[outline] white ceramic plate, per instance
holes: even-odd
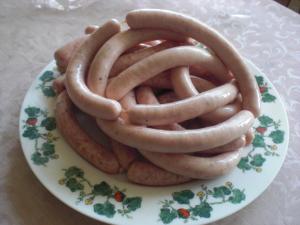
[[[20,115],[20,137],[23,150],[28,163],[34,173],[41,182],[53,195],[72,208],[94,219],[112,224],[121,224],[140,225],[142,220],[143,225],[164,224],[204,224],[218,220],[236,212],[250,203],[262,193],[272,181],[281,167],[287,151],[289,132],[287,116],[282,103],[276,90],[264,74],[250,62],[247,63],[252,73],[256,78],[262,94],[262,114],[255,123],[255,138],[253,144],[244,150],[244,156],[237,167],[230,174],[211,181],[196,181],[185,184],[168,187],[146,187],[129,183],[123,175],[112,176],[99,171],[76,154],[66,143],[56,128],[54,115],[55,95],[51,85],[54,78],[58,75],[54,60],[38,76],[28,91],[24,100]]]

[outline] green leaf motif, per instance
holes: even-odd
[[[56,94],[52,87],[43,87],[42,90],[45,96],[50,97],[55,97],[56,95]]]
[[[164,224],[168,224],[172,222],[177,216],[177,212],[175,210],[171,210],[168,208],[162,208],[161,207],[159,216],[162,221]]]
[[[22,135],[24,137],[26,137],[30,139],[31,140],[32,140],[36,139],[40,137],[40,135],[36,127],[27,127],[24,131]]]
[[[36,118],[40,112],[40,109],[36,107],[28,107],[25,109],[25,113],[29,116],[27,117]]]
[[[271,137],[273,142],[277,144],[279,144],[283,142],[284,140],[284,131],[280,130],[275,130],[277,131],[272,131],[269,136],[270,137]]]
[[[222,186],[218,187],[214,187],[213,190],[213,197],[218,198],[222,198],[226,195],[230,195],[231,194],[231,190],[227,187],[225,186]]]
[[[98,203],[94,205],[94,212],[100,215],[103,215],[109,218],[112,218],[115,214],[116,213],[115,206],[111,203],[107,201],[106,202],[102,204],[103,203]]]
[[[262,101],[265,102],[274,102],[276,99],[276,97],[268,93],[263,93],[262,97]]]
[[[124,204],[127,208],[127,209],[131,211],[135,211],[137,209],[141,207],[141,203],[142,201],[141,197],[133,197],[131,198],[126,198],[124,202]]]
[[[262,126],[266,127],[270,125],[274,122],[272,118],[268,116],[264,115],[262,117],[261,115],[258,119],[260,122]]]
[[[42,146],[43,154],[46,156],[53,155],[55,152],[55,145],[51,143],[47,142],[45,143],[43,143]]]
[[[100,183],[101,184],[94,185],[94,187],[92,191],[92,193],[96,195],[107,196],[111,196],[113,191],[109,184],[108,184],[104,181]]]
[[[195,216],[203,217],[205,218],[209,218],[211,216],[211,212],[213,209],[207,202],[203,202],[199,205],[196,205],[192,210],[192,214]]]
[[[244,200],[245,200],[246,196],[245,196],[244,192],[240,191],[242,190],[237,189],[233,189],[232,192],[233,195],[230,198],[229,196],[229,201],[234,204],[238,204]]]
[[[83,170],[80,169],[80,168],[73,166],[69,168],[65,171],[65,175],[67,178],[76,177],[83,178],[84,174]]]
[[[78,179],[72,178],[71,178],[67,180],[66,185],[70,190],[72,192],[78,191],[79,190],[83,190],[84,188],[83,184],[81,184],[81,183],[76,180]]]
[[[41,125],[43,128],[44,126],[46,130],[51,131],[55,129],[56,127],[56,122],[54,117],[49,117],[45,118],[44,120],[42,120]]]
[[[237,166],[238,168],[244,170],[242,171],[250,170],[251,168],[251,167],[248,162],[249,162],[249,161],[248,157],[242,157],[240,161]]]
[[[47,97],[55,97],[56,95],[55,91],[54,90],[51,86],[45,86],[47,87],[43,87],[42,90],[43,94]]]
[[[55,79],[53,75],[55,74],[51,71],[45,71],[39,79],[44,82],[48,82],[53,80],[54,79]]]
[[[252,145],[255,147],[265,147],[265,144],[263,136],[259,135],[260,134],[255,134],[254,141],[253,139]]]
[[[262,76],[255,76],[258,86],[263,86],[264,84],[264,80]]]
[[[189,204],[191,198],[192,199],[194,197],[194,193],[192,191],[188,190],[184,190],[179,192],[174,192],[172,195],[173,199],[180,204]]]
[[[252,159],[250,163],[252,165],[257,167],[261,167],[265,161],[266,159],[264,157],[263,158],[261,154],[255,154]]]
[[[38,152],[36,152],[31,155],[31,159],[35,165],[44,165],[50,160],[46,157],[44,157]]]

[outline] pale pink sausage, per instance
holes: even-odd
[[[119,163],[120,163],[121,167],[125,169],[127,171],[131,163],[133,163],[139,156],[140,155],[134,148],[127,146],[112,139],[111,138],[112,150],[116,156]]]
[[[250,145],[253,141],[255,136],[253,128],[249,129],[249,130],[246,134],[246,146]]]
[[[160,104],[154,94],[150,87],[145,86],[141,86],[137,88],[136,93],[136,99],[139,104],[151,104],[156,105]],[[158,129],[169,130],[184,130],[184,128],[180,125],[176,123],[172,123],[174,124],[169,124],[157,126],[154,127]]]
[[[66,91],[63,91],[57,98],[56,103],[55,114],[57,126],[60,132],[69,145],[82,157],[90,163],[99,169],[105,172],[114,174],[120,172],[120,166],[118,162],[113,153],[108,150],[103,146],[92,139],[81,127],[75,116],[74,111],[74,107],[71,101],[68,96]]]
[[[64,89],[65,91],[65,87],[64,82],[65,78],[63,74],[62,76],[59,76],[53,81],[52,86],[54,90],[57,95],[61,93]]]
[[[179,98],[184,99],[190,97],[199,95],[198,89],[201,93],[201,91],[210,90],[215,87],[212,83],[204,79],[197,77],[190,77],[189,73],[188,68],[184,67],[179,67],[181,68],[176,68],[172,69],[171,75],[171,79],[174,90],[176,94]],[[208,111],[208,113],[201,115],[201,119],[214,123],[222,122],[229,118],[241,110],[241,104],[239,99],[232,103],[225,106],[220,107],[213,111]]]
[[[158,105],[159,103],[153,92],[151,88],[146,86],[139,86],[136,90],[135,92],[136,98],[137,103],[140,104],[147,104]]]
[[[246,110],[242,110],[229,119],[216,125],[200,129],[181,131],[172,131],[160,130],[126,123],[120,118],[113,121],[103,120],[97,119],[97,123],[102,130],[111,137],[120,142],[138,149],[144,149],[149,151],[169,153],[183,153],[194,152],[216,147],[224,145],[230,142],[246,133],[254,123],[254,117],[252,113]]]
[[[177,96],[178,96],[182,99],[188,98],[192,96],[198,95],[199,93],[195,87],[191,79],[188,67],[179,67],[171,69],[171,81],[173,88],[173,89]]]
[[[219,108],[212,112],[207,113],[200,116],[203,120],[214,124],[225,121],[234,115],[241,110],[241,104],[239,98],[232,103],[228,104],[225,106]],[[178,101],[179,99],[175,93],[171,91],[158,96],[158,99],[161,104],[169,103]]]
[[[211,112],[209,112],[200,116],[203,120],[210,122],[214,124],[225,121],[234,115],[242,109],[241,101],[238,99],[235,100],[235,101],[231,103],[217,109]]]
[[[132,107],[136,105],[136,97],[134,91],[132,91],[130,92],[121,99],[120,102],[121,105],[124,110],[127,110]]]
[[[129,180],[133,182],[146,185],[157,186],[163,186],[182,183],[191,180],[190,178],[180,176],[169,172],[159,168],[154,165],[143,160],[138,158],[138,153],[133,154],[129,146],[124,145],[117,142],[113,141],[113,149],[117,149],[117,156],[121,165],[128,170],[127,175]],[[124,109],[127,109],[136,103],[134,92],[130,92],[121,100],[121,104]],[[115,144],[117,143],[117,147]]]
[[[226,83],[230,81],[234,78],[231,72],[227,73],[226,76],[227,77],[218,77],[213,74],[212,74],[207,71],[202,67],[199,65],[193,65],[189,67],[190,74],[193,74],[194,76],[202,78],[211,82],[217,86],[221,85],[222,84]]]
[[[121,57],[126,54],[133,53],[137,51],[151,47],[152,46],[147,44],[141,43],[137,45],[131,48],[130,48],[124,52],[121,56]]]
[[[216,110],[212,112],[207,113],[200,116],[203,120],[205,123],[205,121],[213,124],[218,124],[216,123],[222,122],[228,119],[234,115],[241,110],[241,104],[239,100],[234,101],[234,102],[227,105],[223,107],[221,107]],[[171,92],[167,92],[157,97],[159,98],[158,99],[161,104],[174,102],[178,100],[179,99],[176,94],[177,93]],[[202,87],[203,85],[203,90],[201,86],[202,91],[209,90],[212,88],[206,88],[205,89],[206,85],[204,87],[202,81],[197,84],[195,83],[195,79],[192,79],[194,84],[196,84],[197,89],[199,89],[199,83]],[[197,80],[203,78],[200,78],[196,77]],[[192,127],[195,128],[194,124]]]
[[[141,151],[139,152],[156,165],[168,171],[184,176],[186,176],[197,179],[211,179],[223,175],[227,173],[234,168],[238,163],[240,159],[241,155],[241,149],[236,150],[231,152],[222,153],[218,155],[210,157],[201,157],[184,154],[172,154],[160,153],[145,151]]]
[[[132,162],[136,160],[140,155],[135,149],[129,146],[128,146],[116,141],[117,140],[112,139],[112,149],[116,156],[119,162],[124,169],[127,170]],[[124,98],[120,100],[120,104],[121,104],[123,109],[127,109],[136,104],[136,101],[134,92],[129,92]],[[121,114],[121,118],[126,119],[126,114]]]
[[[236,151],[236,150],[241,148],[245,146],[246,144],[246,138],[244,134],[243,136],[236,139],[225,145],[210,149],[205,150],[200,152],[194,153],[194,155],[201,156],[209,156],[218,154],[227,152]]]
[[[126,69],[130,66],[139,61],[157,52],[173,47],[177,46],[179,45],[174,42],[166,41],[158,45],[152,47],[141,49],[131,53],[124,54],[118,58],[111,69],[109,76],[109,77],[113,77],[118,75],[121,72]]]
[[[131,107],[128,111],[128,115],[131,122],[137,124],[150,125],[148,126],[162,125],[180,122],[190,119],[194,118],[201,115],[214,110],[229,103],[235,99],[238,93],[238,90],[234,83],[228,83],[214,89],[204,92],[192,97],[186,99],[180,100],[174,103],[169,103],[158,105],[138,105]]]
[[[164,71],[158,75],[144,82],[142,85],[148,86],[153,88],[166,89],[172,89],[172,83],[171,85],[170,75],[169,71]]]
[[[70,60],[71,60],[71,58],[74,54],[79,48],[82,44],[88,37],[88,35],[82,37],[80,37],[73,40],[69,42],[57,50],[55,52],[54,57],[56,61],[57,67],[58,65],[58,70],[62,73],[64,73],[66,70]],[[85,29],[85,34],[90,34],[96,31],[99,27],[100,26],[90,25]]]
[[[137,30],[128,30],[121,32],[113,37],[103,45],[94,58],[89,70],[87,80],[87,84],[91,91],[99,95],[103,96],[106,88],[108,76],[113,65],[120,56],[127,50],[140,43],[153,40],[162,39],[171,40],[169,41],[185,42],[186,38],[174,32],[170,32],[165,30],[153,29],[141,29]]]
[[[259,116],[260,112],[260,95],[257,83],[256,83],[255,78],[250,72],[240,55],[233,45],[226,40],[223,36],[213,29],[202,23],[196,19],[182,14],[166,10],[149,9],[141,10],[134,10],[128,13],[126,17],[126,21],[130,28],[136,29],[147,28],[164,29],[177,32],[195,39],[210,48],[222,61],[226,66],[234,75],[238,82],[242,94],[243,102],[243,109],[250,110],[255,116]]]
[[[55,51],[54,56],[58,69],[61,73],[64,73],[66,70],[70,60],[71,60],[71,58],[74,54],[84,42],[86,39],[87,41],[88,36],[84,36],[75,39],[69,42],[60,48]]]
[[[165,186],[174,185],[178,184],[185,183],[192,180],[191,178],[183,176],[178,175],[164,170],[156,166],[151,163],[144,161],[134,161],[130,166],[128,170],[127,175],[128,179],[132,182],[139,184],[151,186]]]
[[[199,92],[201,92],[209,90],[215,87],[216,87],[213,83],[209,81],[202,78],[191,75],[191,79],[194,85]],[[174,102],[178,100],[179,99],[177,95],[172,91],[168,92],[167,92],[158,96],[158,99],[161,104]],[[169,79],[165,81],[166,83],[164,84],[167,89],[172,89],[171,78],[169,75]],[[148,80],[143,84],[147,85]],[[157,76],[152,79],[159,77]],[[149,85],[149,86],[153,87],[150,85]],[[168,82],[170,83],[167,83]]]
[[[147,80],[166,70],[179,66],[184,66],[188,65],[199,64],[209,71],[214,74],[218,74],[222,76],[228,72],[220,60],[202,49],[197,48],[192,46],[182,46],[180,47],[176,47],[158,52],[134,64],[125,70],[116,77],[112,79],[106,90],[106,96],[110,98],[118,100],[135,87]]]
[[[85,83],[85,76],[88,70],[90,63],[94,57],[97,51],[109,38],[120,31],[120,25],[118,21],[114,20],[110,20],[101,27],[95,32],[89,36],[89,37],[81,46],[72,58],[70,62],[65,75],[66,77],[65,82],[66,88],[70,97],[75,105],[83,111],[95,117],[106,119],[115,119],[119,116],[121,112],[121,108],[120,104],[116,101],[108,99],[93,93],[89,90]]]
[[[90,34],[96,31],[99,27],[100,26],[94,25],[90,25],[86,27],[84,33],[86,34]]]
[[[145,151],[139,149],[140,153],[146,158],[156,165],[168,171],[185,176],[191,177],[197,179],[208,179],[225,174],[230,170],[235,167],[239,160],[240,156],[240,152],[236,151],[229,154],[222,153],[218,156],[214,156],[209,158],[202,158],[190,155],[180,154],[172,154],[156,153]],[[138,103],[143,104],[159,104],[154,95],[151,89],[146,87],[142,87],[137,89],[136,93]],[[240,149],[237,148],[233,150]]]
[[[206,91],[212,89],[216,87],[216,85],[215,85],[211,82],[207,80],[200,77],[198,77],[191,75],[190,77],[194,86],[195,86],[198,92],[201,92]]]

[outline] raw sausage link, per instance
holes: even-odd
[[[205,80],[201,78],[195,77],[191,78],[187,67],[178,67],[180,68],[175,68],[171,70],[171,79],[174,90],[176,94],[179,98],[183,99],[199,95],[198,89],[203,90],[209,90],[215,87],[212,83]],[[238,98],[234,103],[224,106],[220,107],[213,111],[209,111],[205,114],[200,116],[201,119],[214,123],[214,124],[225,121],[227,119],[228,119],[239,111],[241,110],[241,104]]]
[[[74,111],[74,107],[71,101],[68,96],[66,91],[64,91],[57,97],[56,104],[55,113],[56,121],[58,128],[64,138],[73,149],[82,157],[99,169],[105,172],[114,174],[120,172],[120,166],[118,162],[113,153],[106,149],[101,144],[97,143],[82,129],[75,116]]]
[[[171,154],[142,151],[140,149],[140,153],[153,163],[158,166],[168,171],[184,176],[188,176],[192,178],[199,179],[211,179],[223,175],[227,173],[235,167],[238,163],[240,159],[241,155],[241,149],[236,150],[231,152],[222,153],[218,155],[210,157],[200,157],[184,154]]]
[[[242,110],[228,120],[213,126],[200,129],[181,131],[170,131],[148,128],[131,124],[125,123],[125,121],[120,118],[114,121],[103,120],[97,119],[97,123],[103,131],[111,137],[120,142],[138,149],[144,149],[149,151],[169,153],[181,153],[194,152],[216,147],[221,146],[230,142],[246,133],[254,123],[254,117],[252,113],[246,110]]]
[[[95,117],[112,120],[117,118],[121,112],[121,108],[120,104],[116,101],[111,100],[97,95],[91,92],[87,87],[85,83],[85,76],[89,67],[89,63],[93,58],[99,48],[112,36],[120,31],[120,25],[118,21],[114,20],[110,20],[101,27],[95,32],[89,36],[89,37],[81,46],[72,58],[67,69],[65,82],[66,88],[70,97],[76,106],[85,112]]]
[[[118,160],[118,161],[122,167],[123,168],[127,171],[131,163],[135,161],[139,156],[140,155],[134,148],[127,146],[112,139],[111,142],[112,145],[112,149]]]
[[[118,75],[121,72],[126,69],[130,66],[139,61],[157,52],[170,48],[177,46],[178,46],[178,43],[167,41],[164,42],[155,46],[138,50],[134,52],[125,54],[119,57],[112,67],[110,72],[109,77],[113,77]]]
[[[173,89],[177,96],[178,96],[182,99],[188,98],[192,96],[198,95],[199,93],[193,83],[190,76],[189,69],[188,67],[179,67],[171,70],[171,81],[173,88]]]
[[[133,182],[139,184],[153,186],[166,186],[178,184],[185,183],[192,180],[191,178],[178,175],[171,173],[160,168],[156,166],[151,163],[143,161],[134,161],[130,166],[127,173],[128,179]]]
[[[122,167],[127,171],[130,165],[130,164],[138,158],[140,154],[133,148],[129,146],[123,144],[112,139],[112,149]],[[136,101],[134,92],[129,92],[120,102],[122,106],[122,108],[126,110],[127,109],[136,104]],[[126,114],[122,113],[120,118],[126,119]]]
[[[186,38],[181,35],[177,33],[164,30],[154,29],[140,29],[138,30],[129,30],[121,32],[113,37],[103,45],[94,58],[88,73],[87,84],[91,91],[99,95],[103,96],[106,88],[108,76],[113,65],[122,53],[140,43],[152,40],[163,39],[180,42],[185,42]]]
[[[168,124],[180,122],[197,117],[198,116],[214,110],[218,108],[227,104],[235,99],[238,93],[237,87],[232,83],[228,83],[211,90],[202,93],[193,97],[178,101],[174,103],[169,103],[158,105],[138,105],[131,107],[128,111],[128,115],[131,122],[137,124],[142,124],[151,126]]]
[[[59,76],[53,81],[52,86],[54,90],[57,95],[61,93],[64,89],[65,91],[65,87],[64,82],[65,78],[63,74],[62,76]]]
[[[138,103],[141,104],[147,104],[158,105],[160,104],[156,97],[155,96],[151,88],[146,86],[140,86],[136,91],[136,98]],[[180,125],[176,123],[172,123],[174,124],[169,124],[157,126],[155,126],[155,128],[165,130],[184,130],[184,128]]]
[[[191,79],[194,85],[199,92],[201,92],[209,90],[215,88],[216,86],[211,82],[202,78],[191,75]],[[177,95],[172,91],[168,91],[170,92],[167,92],[158,96],[158,99],[161,104],[174,102],[178,100],[179,99]],[[171,89],[172,87],[171,80],[170,76],[169,79],[166,83],[165,85],[167,89]],[[148,85],[148,83],[147,82],[151,80],[149,80],[144,83],[146,85]],[[159,77],[157,76],[152,79]],[[169,83],[168,85],[167,83],[168,81]],[[149,85],[150,86],[152,87],[153,86]]]
[[[54,56],[54,57],[56,61],[57,67],[60,73],[65,73],[66,70],[70,60],[71,60],[71,58],[74,54],[84,42],[85,41],[88,39],[88,36],[84,36],[75,39],[69,42],[60,48],[55,51]]]
[[[98,29],[99,29],[99,26],[95,25],[90,25],[86,27],[84,33],[86,34],[90,34],[94,32]]]
[[[165,89],[172,89],[172,83],[171,85],[170,75],[169,71],[164,71],[158,75],[144,82],[142,85],[149,86],[154,88]]]
[[[197,20],[191,17],[178,13],[173,12],[166,10],[147,9],[143,10],[134,10],[128,13],[126,17],[127,23],[131,29],[152,28],[157,29],[159,28],[177,32],[183,35],[191,37],[209,47],[222,61],[226,66],[234,75],[238,82],[243,98],[243,109],[250,110],[256,117],[260,115],[260,95],[258,87],[254,77],[248,69],[242,58],[233,45],[229,42],[221,35],[218,32]]]
[[[239,99],[237,99],[232,103],[228,104],[213,111],[202,115],[200,116],[202,120],[215,124],[222,122],[228,119],[237,113],[243,108]]]
[[[115,149],[119,150],[116,152],[120,163],[124,168],[128,169],[127,175],[129,180],[133,182],[146,185],[157,186],[163,186],[182,183],[191,180],[190,178],[180,176],[169,172],[159,168],[152,164],[137,158],[139,153],[135,152],[134,156],[130,147],[119,143],[118,142],[113,142],[113,147],[120,147]],[[134,92],[130,92],[121,100],[121,104],[124,109],[128,109],[129,108],[136,103]],[[119,146],[114,146],[115,143]]]
[[[221,146],[214,148],[205,150],[200,152],[194,153],[195,155],[200,156],[209,156],[218,154],[228,152],[236,151],[236,150],[241,148],[245,146],[246,144],[246,139],[245,135],[240,136],[242,137],[236,139],[229,143],[222,146]]]
[[[241,104],[239,100],[237,98],[237,100],[223,107],[221,107],[214,111],[201,115],[201,119],[208,122],[215,124],[220,123],[218,122],[223,122],[231,117],[237,113],[241,110]],[[158,95],[158,99],[161,104],[169,103],[177,101],[179,99],[175,93],[173,92],[168,92],[159,96]],[[195,87],[196,85],[198,89],[198,87],[196,84]],[[194,78],[193,81],[194,83]]]
[[[191,75],[190,77],[194,86],[195,86],[197,91],[200,92],[206,91],[212,89],[216,87],[216,85],[215,85],[211,82],[207,80],[200,77],[195,76]]]
[[[107,97],[118,100],[135,87],[147,80],[166,70],[179,66],[191,65],[195,64],[199,64],[209,71],[214,74],[219,74],[219,76],[223,76],[228,72],[220,60],[202,49],[190,46],[183,46],[179,47],[176,47],[158,52],[142,60],[131,66],[114,78],[107,87],[106,92]]]
[[[255,137],[253,128],[251,128],[246,134],[246,146],[250,145],[253,141],[254,139],[254,135]]]
[[[130,48],[123,53],[121,57],[126,54],[133,53],[137,51],[151,47],[152,46],[147,44],[141,43],[137,45],[131,48]]]
[[[74,54],[79,48],[83,43],[84,41],[88,39],[88,35],[86,36],[77,38],[69,42],[57,50],[55,52],[54,57],[56,61],[57,67],[58,65],[58,70],[62,73],[64,73],[66,70],[69,63],[69,62]],[[85,29],[85,34],[90,34],[96,31],[99,27],[100,26],[90,25]]]
[[[185,176],[191,177],[197,179],[210,179],[222,175],[226,173],[230,170],[235,167],[239,160],[240,156],[240,152],[236,150],[244,146],[244,144],[234,149],[236,151],[227,154],[222,152],[220,155],[208,158],[202,158],[190,155],[180,154],[172,154],[156,153],[140,150],[139,150],[142,155],[156,165],[168,171]],[[142,87],[137,89],[136,94],[138,103],[143,104],[159,104],[150,88]],[[211,152],[208,148],[207,152]],[[235,145],[230,147],[236,147]],[[216,149],[211,149],[214,151]],[[245,137],[244,140],[245,143]]]

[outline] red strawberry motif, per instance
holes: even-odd
[[[267,89],[267,87],[265,86],[261,86],[260,88],[259,86],[260,93],[264,93]]]
[[[35,118],[30,118],[29,119],[28,118],[26,122],[28,125],[35,126],[37,122],[37,119]]]
[[[116,193],[115,191],[114,198],[117,202],[122,202],[124,200],[125,196],[125,194],[119,191],[117,191]]]
[[[267,128],[263,127],[260,127],[256,128],[256,131],[261,134],[264,134],[266,132]]]
[[[180,217],[184,218],[188,218],[190,215],[190,213],[187,209],[181,208],[177,210],[178,213]]]

